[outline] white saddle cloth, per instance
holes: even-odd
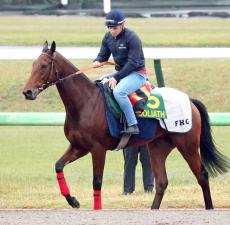
[[[161,120],[163,119],[159,119],[160,123],[160,125],[162,128],[172,132],[176,132],[183,133],[187,132],[191,129],[192,125],[192,118],[191,103],[189,98],[188,95],[182,92],[172,88],[167,87],[164,87],[160,88],[156,88],[153,90],[161,94],[163,98],[167,116],[167,119]]]

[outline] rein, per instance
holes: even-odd
[[[93,64],[90,64],[89,66],[81,68],[82,69],[78,69],[80,70],[72,74],[70,74],[63,78],[59,78],[58,81],[59,81],[58,83],[70,78],[76,75],[78,75],[85,72],[95,68],[94,66],[93,68]],[[101,62],[99,67],[97,68],[99,68],[105,65],[111,65],[115,66],[116,64],[112,62],[106,61],[105,62]]]
[[[48,81],[45,83],[40,86],[42,87],[38,87],[38,89],[40,92],[51,86],[55,85],[59,83],[61,83],[66,80],[80,74],[95,68],[94,66],[93,68],[93,64],[88,65],[90,66],[84,67],[80,69],[76,72],[72,74],[70,74],[64,77],[65,78],[60,78],[54,62],[54,56],[52,59],[52,66],[50,74],[51,74],[52,71],[55,70],[55,75],[56,73],[57,80],[53,82]],[[106,61],[105,62],[101,62],[99,68],[105,65],[111,65],[116,66],[116,64],[112,62]],[[43,53],[43,54],[47,54],[48,55],[47,53]]]

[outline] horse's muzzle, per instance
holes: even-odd
[[[29,100],[35,100],[39,92],[39,90],[33,90],[35,91],[29,90],[24,91],[22,92],[26,99]]]

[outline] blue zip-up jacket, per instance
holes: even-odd
[[[115,62],[119,67],[120,68],[115,68],[119,71],[115,74],[114,78],[118,81],[123,78],[127,76],[134,71],[137,71],[144,68],[145,66],[145,61],[141,41],[134,31],[132,31],[126,28],[124,28],[124,29],[118,36],[114,37],[109,33],[111,32],[106,33],[102,41],[102,45],[101,46],[100,51],[97,57],[94,61],[100,61],[98,62],[108,61],[109,58],[112,53]]]

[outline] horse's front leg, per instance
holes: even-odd
[[[102,182],[103,178],[103,174],[105,162],[106,150],[97,148],[95,152],[95,150],[91,151],[92,155],[93,169],[93,182],[94,200],[94,210],[98,210],[102,209],[101,192]]]
[[[80,206],[80,204],[76,198],[70,195],[70,192],[64,176],[63,170],[65,165],[66,165],[87,154],[88,152],[89,151],[85,151],[74,148],[71,144],[69,147],[62,157],[56,162],[55,167],[56,172],[57,176],[57,179],[59,186],[61,194],[64,196],[69,204],[70,205],[74,208],[79,208]]]

